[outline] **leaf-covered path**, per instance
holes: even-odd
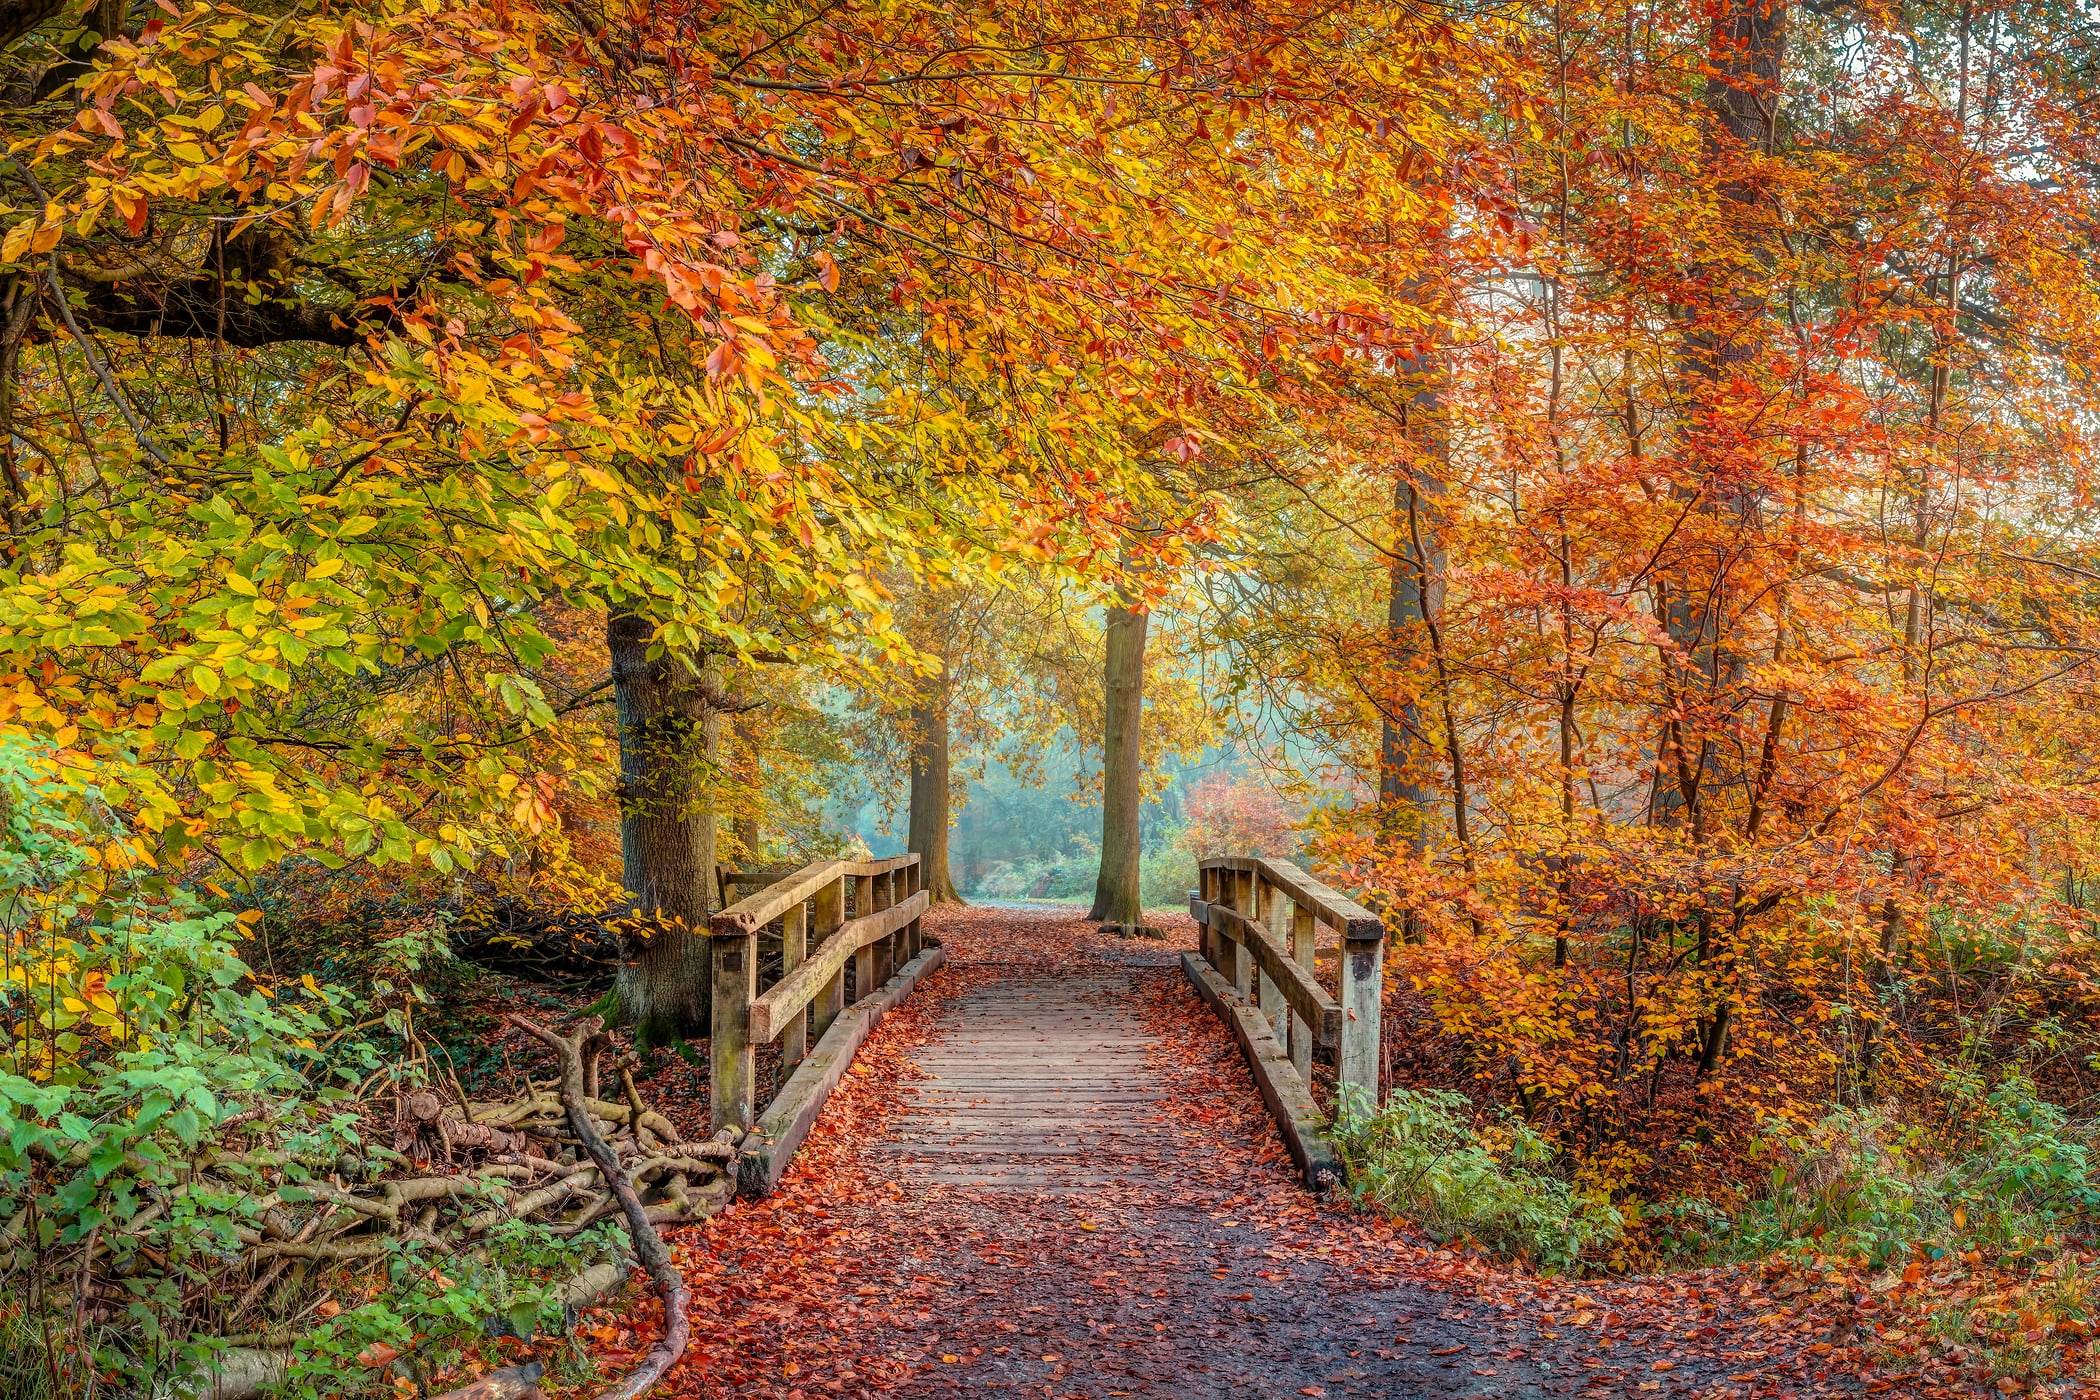
[[[1052,1396],[1783,1395],[1856,1388],[1828,1372],[1847,1358],[1819,1335],[1831,1328],[1830,1309],[1776,1305],[1751,1274],[1709,1273],[1657,1283],[1543,1284],[1431,1246],[1300,1190],[1229,1037],[1185,986],[1174,945],[1104,939],[1078,921],[1046,914],[971,909],[937,918],[952,963],[878,1027],[775,1197],[739,1204],[676,1242],[695,1297],[694,1347],[672,1379],[678,1394],[717,1397],[1003,1392]]]

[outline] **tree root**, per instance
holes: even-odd
[[[565,1037],[514,1014],[508,1018],[521,1029],[555,1048],[561,1059],[561,1091],[570,1126],[620,1204],[639,1260],[652,1276],[664,1304],[664,1335],[625,1381],[601,1393],[597,1400],[635,1400],[654,1386],[682,1356],[690,1336],[690,1296],[684,1280],[614,1150],[599,1133],[593,1121],[594,1108],[587,1106],[586,1086],[590,1079],[585,1050],[601,1036],[602,1022],[596,1017],[587,1017],[573,1036]],[[649,1125],[637,1102],[634,1118],[638,1129]],[[447,1400],[479,1400],[455,1390]]]
[[[228,1337],[208,1370],[186,1380],[176,1392],[193,1400],[250,1400],[284,1379],[301,1326],[283,1313],[287,1299],[307,1277],[367,1274],[405,1243],[427,1245],[437,1257],[471,1248],[505,1221],[526,1221],[566,1238],[617,1212],[664,1302],[665,1335],[634,1371],[597,1400],[635,1400],[655,1385],[683,1354],[689,1335],[689,1293],[656,1227],[706,1218],[735,1194],[738,1152],[728,1140],[684,1141],[672,1122],[646,1105],[625,1065],[610,1088],[626,1102],[599,1099],[594,1061],[605,1042],[597,1019],[585,1019],[565,1036],[513,1015],[512,1023],[556,1049],[562,1064],[557,1093],[528,1083],[521,1100],[499,1103],[449,1103],[429,1093],[400,1094],[393,1114],[411,1150],[397,1152],[369,1139],[357,1154],[311,1159],[268,1148],[205,1154],[192,1180],[153,1194],[131,1226],[104,1232],[86,1246],[87,1294],[113,1301],[137,1268],[138,1245],[151,1221],[182,1208],[187,1196],[246,1196],[253,1225],[236,1226],[236,1303],[220,1324],[261,1328]],[[565,1323],[629,1276],[631,1261],[592,1262],[559,1291]],[[514,1365],[433,1400],[536,1400],[539,1370]],[[28,1253],[18,1218],[0,1229],[0,1269]]]

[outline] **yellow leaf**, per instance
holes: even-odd
[[[87,1001],[99,1010],[112,1016],[118,1015],[119,1006],[113,995],[108,991],[106,975],[98,971],[88,973],[82,980],[81,990]]]
[[[340,571],[344,561],[338,557],[317,562],[305,575],[308,580],[324,580],[333,576]]]
[[[229,573],[226,577],[227,584],[234,592],[247,596],[257,596],[259,591],[254,583],[245,577],[236,573]]]
[[[28,247],[31,238],[37,230],[37,220],[26,219],[11,228],[0,242],[0,261],[14,262],[19,261]]]

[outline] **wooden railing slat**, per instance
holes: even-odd
[[[1338,1045],[1344,1020],[1340,1003],[1319,984],[1310,968],[1299,966],[1267,927],[1234,909],[1214,904],[1208,906],[1208,923],[1212,932],[1236,945],[1255,962],[1282,993],[1285,1003],[1304,1020],[1322,1047]]]
[[[710,918],[712,931],[725,934],[754,932],[780,917],[786,910],[811,898],[824,886],[841,877],[872,877],[917,864],[920,858],[916,852],[868,862],[824,861],[807,866],[785,879],[735,903]]]
[[[1257,857],[1212,857],[1201,860],[1198,867],[1205,872],[1220,871],[1259,876],[1301,906],[1311,908],[1319,920],[1352,939],[1374,939],[1383,937],[1383,925],[1378,916],[1288,861]]]
[[[885,939],[924,915],[929,904],[928,896],[922,891],[895,905],[843,923],[798,966],[771,989],[751,1001],[748,1030],[752,1045],[770,1042],[863,948]],[[858,987],[858,995],[865,996],[875,989],[871,986]]]

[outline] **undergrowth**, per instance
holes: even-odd
[[[1352,1087],[1336,1123],[1335,1140],[1358,1201],[1411,1220],[1438,1241],[1466,1243],[1559,1272],[1579,1268],[1620,1235],[1624,1220],[1610,1203],[1583,1194],[1546,1168],[1553,1154],[1549,1143],[1521,1121],[1507,1118],[1484,1130],[1472,1125],[1468,1100],[1454,1091],[1397,1091],[1374,1113],[1364,1095]]]
[[[1754,1149],[1771,1164],[1765,1191],[1731,1211],[1712,1199],[1688,1196],[1645,1207],[1631,1200],[1608,1203],[1561,1176],[1552,1143],[1513,1115],[1478,1126],[1472,1104],[1456,1091],[1395,1091],[1375,1113],[1360,1092],[1344,1103],[1334,1134],[1359,1202],[1417,1223],[1430,1236],[1554,1270],[1616,1268],[1623,1238],[1645,1236],[1644,1257],[1683,1266],[1749,1261],[1790,1254],[1849,1260],[1870,1271],[1958,1257],[2001,1270],[2033,1270],[2086,1238],[2100,1212],[2100,1163],[2094,1160],[2093,1129],[2037,1095],[2032,1084],[2014,1074],[1985,1093],[1951,1084],[1939,1113],[1837,1108],[1806,1129],[1770,1128]]]
[[[2073,1124],[2063,1109],[2038,1097],[2026,1079],[2011,1075],[1985,1094],[1952,1086],[1937,1113],[1905,1113],[1885,1108],[1834,1110],[1805,1131],[1769,1130],[1757,1146],[1771,1162],[1768,1189],[1732,1216],[1682,1200],[1663,1211],[1676,1253],[1708,1261],[1754,1259],[1778,1252],[1811,1249],[1824,1255],[1854,1257],[1875,1270],[1915,1257],[1929,1261],[1969,1253],[2002,1267],[2014,1267],[2085,1231],[2100,1203],[2089,1125]]]

